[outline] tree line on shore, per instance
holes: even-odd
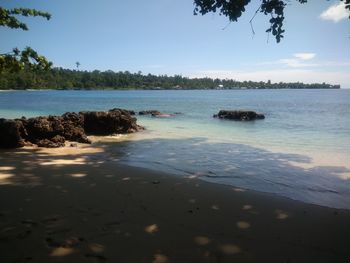
[[[126,71],[122,72],[106,71],[83,71],[58,68],[54,68],[50,70],[23,70],[19,72],[0,72],[0,89],[3,90],[13,89],[17,90],[30,89],[60,89],[64,90],[83,89],[89,90],[90,89],[335,89],[340,88],[340,85],[333,85],[325,83],[321,83],[307,84],[299,82],[291,83],[283,83],[285,82],[273,83],[270,81],[265,82],[247,81],[239,81],[232,79],[214,79],[206,77],[202,78],[190,78],[179,75],[170,76],[164,75],[155,75],[149,74],[145,75],[140,72],[134,73]]]

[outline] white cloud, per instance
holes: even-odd
[[[225,79],[235,79],[241,81],[265,81],[270,80],[273,82],[292,82],[315,83],[320,83],[325,82],[331,84],[340,84],[342,88],[350,88],[350,62],[338,61],[318,61],[315,64],[312,59],[316,58],[316,53],[296,53],[290,58],[281,59],[273,61],[269,61],[256,64],[254,65],[260,67],[255,69],[239,70],[238,69],[226,70],[217,69],[211,70],[203,70],[194,72],[190,77],[207,77]]]
[[[298,59],[290,58],[292,59],[282,59],[277,61],[278,63],[276,64],[282,64],[289,67],[296,68],[312,67],[316,67],[320,65],[319,64],[311,63],[305,63]]]
[[[240,70],[209,70],[197,71],[189,77],[206,77],[226,79],[235,79],[241,81],[247,80],[258,81],[265,81],[270,80],[273,82],[293,82],[316,83],[320,83],[324,82],[332,84],[340,84],[344,88],[350,88],[350,78],[349,80],[350,71],[317,71],[306,69],[278,69],[274,70],[273,69],[269,70],[244,71]]]
[[[292,58],[288,58],[280,59],[275,61],[271,61],[259,63],[259,65],[280,65],[293,68],[316,67],[321,66],[319,64],[307,62],[309,60],[311,60],[316,57],[316,53],[295,53]]]
[[[349,17],[350,13],[350,11],[349,10],[345,8],[345,4],[344,2],[340,2],[340,3],[332,5],[328,9],[321,13],[320,18],[324,20],[330,20],[336,23],[340,21]]]
[[[309,60],[313,59],[316,55],[315,53],[297,53],[293,55],[295,56],[293,57],[295,57],[302,60]]]
[[[290,58],[286,59],[281,59],[274,61],[268,61],[252,64],[255,66],[277,66],[281,65],[286,67],[295,68],[305,68],[312,67],[316,68],[337,67],[348,67],[350,66],[350,62],[338,61],[319,61],[316,63],[304,62],[295,58]]]

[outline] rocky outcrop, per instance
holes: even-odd
[[[124,113],[129,113],[131,115],[136,115],[136,112],[132,110],[128,110],[117,108],[115,108],[108,111],[120,111]]]
[[[24,137],[26,136],[26,132],[24,128],[23,123],[19,120],[14,120],[0,119],[0,147],[3,148],[13,148],[22,147],[26,144],[23,138]]]
[[[85,112],[75,113],[70,112],[66,113],[61,116],[54,116],[30,118],[28,119],[24,118],[14,120],[0,119],[0,148],[12,148],[21,147],[28,143],[36,144],[40,147],[47,147],[52,148],[64,146],[66,140],[84,143],[91,143],[86,135],[105,135],[131,133],[144,129],[136,123],[136,118],[132,117],[129,111],[121,109],[113,109],[107,112]]]
[[[126,133],[130,133],[138,131],[141,127],[136,124],[136,118],[131,117],[129,111],[117,109],[114,109],[107,112],[84,112],[80,113],[84,119],[84,129],[87,134],[102,135],[106,135],[115,133],[120,134]]]
[[[182,114],[180,112],[172,113],[163,113],[157,110],[147,110],[145,111],[141,111],[140,110],[139,115],[151,115],[153,117],[171,117]]]
[[[220,112],[219,113],[214,115],[213,117],[216,118],[233,120],[244,121],[250,121],[260,119],[265,119],[265,116],[262,114],[257,113],[253,111],[245,111],[237,110],[239,111],[233,110],[220,110]]]
[[[26,119],[22,119],[22,122],[25,128],[27,133],[27,137],[24,139],[26,139],[34,143],[38,140],[46,139],[50,139],[56,136],[57,135],[63,135],[64,131],[64,129],[62,117],[56,116],[50,116],[48,117],[41,117]]]
[[[36,143],[39,147],[54,148],[62,147],[65,146],[65,138],[59,135],[57,135],[50,139],[47,139],[37,140]]]
[[[87,137],[83,127],[84,123],[84,118],[81,114],[77,113],[66,113],[61,116],[57,116],[39,117],[27,119],[22,118],[21,120],[26,131],[27,135],[23,139],[30,142],[42,147],[50,147],[50,148],[63,146],[65,141],[57,141],[57,138],[64,138],[65,140],[76,141],[82,143],[90,143]]]
[[[139,115],[150,115],[154,116],[160,115],[164,114],[157,110],[144,110],[146,111],[141,111],[140,110]]]
[[[62,135],[66,140],[79,142],[82,143],[90,143],[89,139],[88,139],[84,129],[84,117],[82,114],[78,113],[70,112],[68,112],[62,115],[64,131]]]

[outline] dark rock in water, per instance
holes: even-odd
[[[119,111],[123,113],[124,114],[136,115],[136,112],[132,110],[128,110],[116,108],[112,109],[110,109],[109,112],[114,111]]]
[[[219,110],[221,111],[217,114],[213,115],[214,118],[227,119],[231,120],[248,121],[260,119],[265,119],[265,116],[262,114],[257,113],[253,111],[244,111],[238,110],[240,111]]]
[[[164,114],[156,110],[147,110],[145,111],[141,111],[140,110],[139,115],[150,115],[155,116]]]
[[[130,111],[121,109],[113,109],[107,112],[88,112],[74,113],[68,112],[60,116],[37,117],[28,119],[24,118],[14,120],[0,119],[0,148],[12,148],[21,147],[31,143],[36,144],[40,147],[46,147],[53,148],[65,146],[65,140],[74,141],[82,143],[91,143],[86,134],[95,135],[105,135],[136,132],[144,128],[136,124],[136,118],[132,117]]]
[[[126,133],[130,133],[138,131],[140,127],[136,123],[136,118],[131,117],[128,111],[124,110],[114,109],[107,112],[83,112],[79,113],[84,117],[84,129],[87,134],[102,135],[115,134]]]
[[[140,110],[139,115],[151,115],[153,117],[171,117],[182,114],[178,112],[174,113],[163,113],[159,111],[155,110],[148,110],[146,111],[141,111]]]
[[[26,132],[21,121],[22,120],[14,120],[0,119],[0,147],[3,148],[11,148],[22,147],[26,144],[23,138],[24,137],[26,136]]]

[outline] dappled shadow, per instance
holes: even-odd
[[[307,169],[288,163],[291,159],[295,162],[306,163],[311,161],[307,156],[273,153],[248,146],[207,143],[204,139],[183,140],[136,141],[113,144],[97,144],[92,146],[101,150],[97,152],[75,150],[54,155],[44,151],[29,149],[1,151],[0,173],[5,174],[0,185],[0,253],[5,262],[55,262],[59,260],[69,262],[252,262],[260,261],[281,262],[307,260],[316,260],[320,262],[335,261],[350,257],[345,239],[350,235],[350,228],[346,226],[350,218],[350,213],[295,202],[247,190],[245,186],[238,183],[236,187],[211,184],[197,179],[212,181],[228,180],[256,184],[270,183],[273,187],[280,186],[275,180],[286,171],[297,180],[304,180],[311,185],[311,180],[317,180],[318,171],[328,171],[335,185],[343,181],[343,188],[348,187],[348,181],[337,176],[343,170],[338,167]],[[134,162],[156,170],[175,171],[178,177],[154,171],[123,166],[118,163],[133,163]],[[204,164],[212,161],[203,155],[207,151],[213,152],[213,162],[218,164],[222,157],[221,173]],[[230,163],[238,169],[226,171],[222,168]],[[325,174],[320,173],[321,183],[327,182]],[[195,158],[190,158],[186,152],[190,148]],[[172,160],[167,160],[167,151],[172,152]],[[185,164],[188,159],[192,165]]]
[[[18,185],[33,186],[43,184],[46,179],[51,179],[51,177],[69,176],[75,178],[81,178],[87,176],[88,171],[91,167],[98,168],[104,163],[106,159],[102,148],[95,149],[90,152],[85,150],[85,146],[83,150],[76,148],[43,149],[41,148],[26,148],[7,150],[0,150],[0,160],[2,161],[0,164],[0,185]],[[49,172],[43,176],[43,174],[48,168]],[[4,164],[10,164],[13,166],[8,166]]]

